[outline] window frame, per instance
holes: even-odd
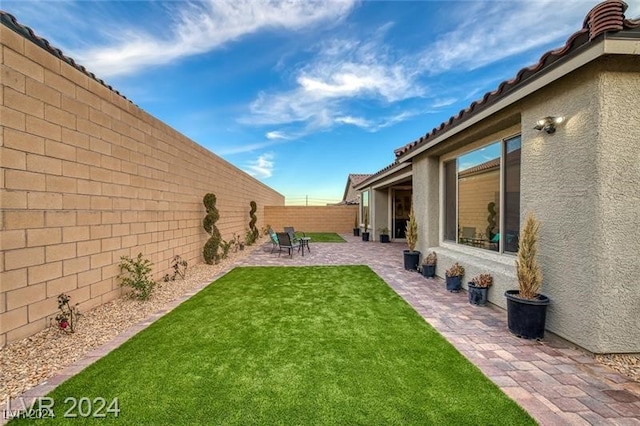
[[[516,256],[518,252],[505,251],[505,231],[504,233],[506,218],[505,212],[506,192],[506,173],[505,173],[507,149],[507,142],[516,138],[520,137],[520,149],[522,149],[522,132],[517,132],[512,134],[489,140],[481,145],[467,149],[457,150],[454,154],[441,157],[440,164],[441,188],[442,193],[441,212],[441,226],[440,239],[441,243],[450,244],[467,249],[475,251],[488,252],[492,252],[498,255]],[[485,248],[462,244],[458,240],[459,198],[460,194],[459,187],[458,170],[458,165],[460,157],[472,152],[489,146],[496,143],[500,143],[500,156],[499,187],[500,193],[499,198],[500,202],[499,217],[500,237],[497,251],[490,250]],[[451,163],[455,164],[455,216],[456,236],[455,240],[447,239],[447,231],[445,227],[447,226],[447,186],[446,165]],[[520,164],[522,164],[522,154],[520,157]],[[519,186],[521,194],[521,182]],[[520,182],[522,176],[520,172]],[[518,212],[519,216],[522,212]]]

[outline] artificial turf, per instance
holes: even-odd
[[[326,242],[346,242],[341,236],[336,233],[305,233],[304,235],[311,238],[311,243]],[[302,233],[298,233],[295,235],[299,237],[303,236]]]
[[[115,350],[54,390],[56,419],[41,420],[47,424],[67,424],[70,419],[63,418],[64,398],[103,398],[108,402],[117,397],[120,411],[117,418],[111,414],[99,421],[134,425],[195,424],[287,425],[400,424],[510,425],[535,424],[533,420],[447,342],[367,266],[319,266],[315,267],[247,267],[234,269]],[[75,418],[73,423],[91,423],[95,418]]]

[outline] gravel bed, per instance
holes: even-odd
[[[144,302],[133,300],[125,296],[95,308],[87,312],[83,312],[74,334],[68,334],[53,326],[25,339],[11,343],[0,350],[0,402],[15,397],[54,375],[62,369],[80,359],[88,352],[108,342],[124,330],[156,312],[167,307],[170,302],[199,286],[253,251],[261,248],[262,242],[258,243],[239,252],[230,254],[228,258],[217,265],[200,264],[189,267],[186,279],[165,283],[155,290],[151,298]],[[640,383],[640,354],[610,354],[595,356],[596,361],[610,367],[634,381]]]
[[[65,333],[56,326],[50,326],[34,335],[18,341],[12,342],[0,349],[0,401],[5,401],[9,398],[13,398],[34,387],[81,358],[90,351],[108,342],[132,325],[137,323],[156,312],[167,307],[169,303],[198,287],[255,250],[261,248],[263,240],[236,253],[230,253],[228,257],[216,265],[197,264],[189,267],[185,279],[161,283],[155,289],[150,299],[146,301],[133,300],[126,295],[86,312],[82,312],[74,334]]]

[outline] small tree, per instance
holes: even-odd
[[[218,259],[219,259],[218,250],[222,241],[220,233],[218,229],[215,225],[215,223],[219,218],[219,212],[215,205],[216,203],[216,197],[214,193],[209,193],[204,196],[203,201],[207,214],[203,220],[203,227],[210,236],[203,249],[203,256],[206,263],[211,264],[217,263]]]
[[[519,288],[519,297],[526,299],[535,299],[538,295],[542,285],[542,281],[543,277],[541,269],[537,262],[537,242],[540,223],[531,211],[527,216],[522,228],[516,262],[516,269]]]
[[[418,225],[414,215],[413,204],[410,211],[409,218],[406,225],[405,235],[409,250],[412,252],[414,251],[417,244],[418,236]]]

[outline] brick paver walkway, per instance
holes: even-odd
[[[425,279],[419,274],[403,270],[403,256],[404,244],[371,242],[365,243],[358,238],[344,234],[349,243],[312,243],[304,257],[297,253],[290,257],[285,254],[270,253],[270,243],[241,261],[238,265],[283,265],[287,266],[367,264],[416,310],[430,324],[507,394],[524,408],[542,425],[640,425],[640,385],[606,367],[597,364],[591,355],[548,333],[543,341],[531,341],[518,338],[509,333],[506,324],[506,311],[494,306],[481,307],[470,305],[466,293],[447,293],[442,279]],[[113,349],[166,313],[169,309],[158,313],[121,334],[113,341],[89,354],[82,360],[66,369],[59,375],[22,395],[29,398],[45,395],[63,381]],[[196,293],[192,292],[176,302],[175,306]]]

